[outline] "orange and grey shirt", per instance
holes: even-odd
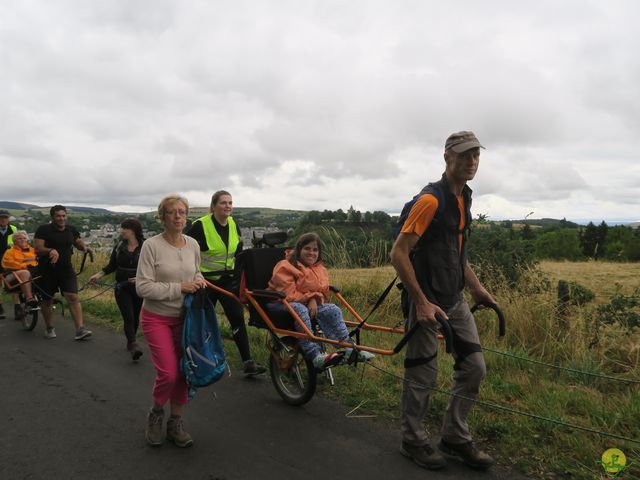
[[[439,202],[436,196],[429,193],[425,193],[417,199],[411,209],[407,218],[402,227],[400,233],[415,234],[421,237],[425,234],[438,210]],[[465,213],[464,196],[461,194],[456,196],[460,215],[459,229],[462,233],[465,225]],[[459,232],[459,249],[462,250],[463,235]]]
[[[435,301],[442,306],[451,306],[457,302],[464,287],[464,272],[467,261],[467,250],[466,239],[471,221],[471,189],[465,184],[460,195],[455,195],[451,191],[445,174],[440,181],[429,184],[404,207],[401,219],[400,233],[418,235],[419,237],[410,254],[410,259],[418,282],[430,301]]]

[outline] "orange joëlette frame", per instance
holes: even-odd
[[[290,305],[285,299],[281,300],[302,330],[302,332],[279,328],[275,326],[267,314],[254,297],[261,296],[245,288],[243,294],[258,313],[270,331],[274,333],[281,334],[317,342],[321,342],[358,350],[362,350],[382,355],[391,355],[395,354],[394,349],[382,349],[338,341],[314,335],[307,327]],[[345,321],[345,324],[350,327],[358,326],[362,321],[361,317],[339,292],[334,291],[334,293],[346,309],[353,315],[357,322],[349,321]],[[368,330],[372,330],[405,335],[404,329],[387,327],[365,323],[361,328]],[[232,298],[248,309],[248,306],[243,302],[235,294],[213,284],[205,279],[205,281],[208,287],[222,294]]]
[[[0,284],[2,284],[7,291],[13,293],[17,293],[17,289],[24,283],[28,283],[21,280],[18,275],[13,274],[15,281],[18,283],[13,284],[9,284],[6,277],[13,272],[6,269],[3,273],[0,273]]]

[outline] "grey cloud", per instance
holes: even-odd
[[[631,140],[640,125],[640,61],[635,51],[640,36],[634,22],[640,9],[634,2],[537,2],[533,4],[460,2],[438,11],[423,2],[286,2],[275,5],[252,2],[151,1],[94,3],[70,0],[53,4],[26,1],[2,4],[3,28],[0,32],[0,113],[6,125],[0,135],[0,157],[4,165],[20,158],[36,171],[35,178],[48,181],[48,196],[106,204],[153,204],[167,191],[209,192],[221,185],[232,185],[240,192],[269,191],[283,165],[307,164],[287,180],[298,195],[268,193],[270,201],[321,209],[348,201],[364,209],[394,210],[413,190],[440,176],[442,143],[450,132],[462,129],[474,129],[487,148],[474,190],[514,202],[557,202],[583,192],[599,202],[598,189],[606,184],[612,199],[632,206],[633,174],[621,174],[638,160]],[[45,198],[30,185],[9,185],[4,195],[24,200]]]

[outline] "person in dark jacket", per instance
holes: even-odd
[[[199,243],[201,254],[201,263],[200,270],[205,279],[228,291],[232,289],[233,277],[236,255],[242,251],[242,240],[240,230],[232,217],[233,203],[231,194],[223,189],[213,194],[210,207],[210,213],[194,221],[187,234]],[[208,292],[214,306],[219,299],[226,316],[232,327],[233,337],[244,364],[244,372],[245,376],[257,375],[265,372],[266,368],[252,359],[249,344],[244,317],[243,306],[236,301],[209,288]]]
[[[418,321],[421,326],[407,343],[401,414],[402,436],[401,453],[423,468],[438,469],[447,465],[443,455],[457,457],[473,468],[486,469],[494,463],[494,459],[474,445],[467,421],[467,417],[486,370],[475,321],[463,293],[465,285],[475,302],[497,303],[479,281],[467,260],[467,239],[471,216],[471,190],[467,184],[476,174],[479,164],[481,145],[473,132],[463,131],[450,135],[445,144],[444,159],[447,167],[440,181],[428,185],[410,203],[411,208],[391,251],[391,261],[408,294],[409,308],[407,323],[408,330]],[[453,332],[453,356],[455,360],[452,393],[445,414],[437,450],[430,445],[423,423],[432,387],[436,386],[438,341],[437,336],[437,314],[448,321]]]
[[[104,276],[115,272],[115,298],[124,322],[124,331],[127,341],[127,350],[131,353],[132,360],[136,361],[143,355],[136,338],[143,299],[137,295],[135,285],[137,264],[144,239],[141,224],[136,218],[128,218],[121,223],[121,239],[112,251],[109,262],[103,269],[89,278],[89,283],[93,284]]]

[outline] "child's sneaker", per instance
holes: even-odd
[[[362,362],[366,362],[374,358],[375,358],[375,354],[367,351],[361,350],[357,350],[357,361]],[[350,348],[345,349],[344,358],[346,362],[350,361],[353,354],[354,349]]]
[[[54,327],[47,327],[45,331],[44,337],[47,339],[52,339],[57,337]]]
[[[313,363],[314,367],[318,370],[323,370],[341,363],[343,358],[343,352],[333,352],[331,353],[323,353],[319,354],[313,359]]]

